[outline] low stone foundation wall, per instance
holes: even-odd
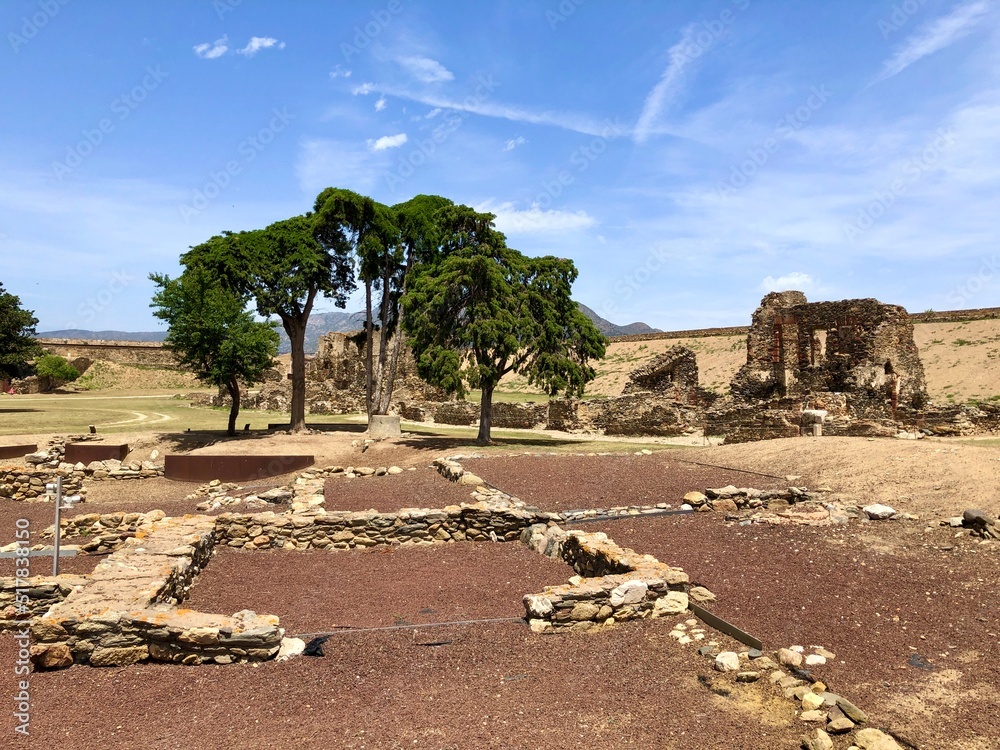
[[[433,415],[435,423],[465,426],[469,426],[478,420],[480,411],[478,406],[466,401],[452,401],[438,404],[433,407]]]
[[[531,402],[521,403],[493,402],[492,407],[492,426],[498,428],[521,429],[533,429],[545,426],[547,421],[548,404]]]
[[[533,513],[519,508],[499,508],[486,501],[437,509],[403,509],[394,513],[360,512],[324,512],[320,510],[313,515],[298,514],[281,515],[270,512],[251,514],[220,514],[216,520],[218,543],[249,550],[274,548],[287,549],[348,549],[398,544],[427,544],[437,542],[480,541],[516,541],[527,526],[550,520],[550,514]]]
[[[0,577],[0,633],[19,630],[28,625],[30,621],[40,617],[52,607],[65,599],[75,587],[84,585],[88,579],[84,576],[63,574],[55,577],[36,576],[26,579],[18,579],[14,577]],[[18,593],[24,597],[19,600]]]
[[[569,628],[583,630],[624,621],[677,615],[687,610],[689,577],[682,570],[665,565],[652,556],[639,554],[630,549],[618,547],[606,534],[564,530],[555,525],[533,527],[525,531],[522,541],[537,552],[566,562],[579,574],[567,584],[546,587],[541,594],[528,594],[523,599],[529,625],[535,633]]]
[[[214,543],[215,518],[203,516],[164,519],[141,529],[117,551],[97,566],[91,577],[31,625],[33,663],[40,668],[66,667],[74,663],[88,663],[94,666],[121,666],[149,659],[197,664],[210,659],[217,663],[269,659],[278,653],[283,633],[277,618],[245,612],[229,617],[176,609],[195,577],[209,559]]]

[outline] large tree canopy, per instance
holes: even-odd
[[[265,371],[272,366],[277,351],[279,336],[271,323],[258,321],[245,307],[245,300],[241,295],[224,287],[212,271],[195,265],[173,280],[164,275],[151,274],[150,278],[159,287],[152,300],[154,315],[170,325],[164,342],[181,364],[185,365],[203,382],[227,388],[232,400],[227,433],[234,435],[241,402],[240,382],[251,384],[261,381]]]
[[[30,311],[22,308],[19,297],[6,291],[0,282],[0,379],[6,380],[15,377],[28,360],[40,354],[41,350],[34,338],[38,321]]]
[[[465,383],[481,390],[479,442],[490,442],[493,391],[503,376],[511,372],[522,374],[549,393],[579,394],[596,373],[588,362],[604,356],[606,340],[579,310],[569,295],[577,274],[573,261],[551,257],[529,258],[506,246],[505,236],[493,227],[494,215],[478,213],[466,206],[445,206],[436,216],[442,230],[441,252],[435,261],[414,267],[403,299],[404,327],[412,345],[422,377],[452,393],[464,395]]]
[[[292,374],[291,429],[296,432],[305,430],[305,364],[304,341],[307,322],[317,296],[324,296],[333,300],[336,306],[344,308],[349,295],[356,287],[351,256],[353,245],[352,226],[348,223],[319,218],[316,214],[307,214],[272,224],[265,229],[235,233],[225,233],[193,248],[180,259],[187,268],[202,267],[216,274],[224,285],[246,299],[253,298],[261,316],[278,316],[291,343]]]

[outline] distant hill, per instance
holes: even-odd
[[[318,349],[318,340],[321,335],[331,331],[346,332],[360,330],[364,325],[365,316],[363,312],[350,313],[339,311],[322,313],[313,313],[308,321],[305,339],[305,353],[315,353]],[[133,332],[116,330],[108,330],[96,331],[80,329],[64,329],[39,332],[35,335],[39,338],[123,341],[162,342],[166,336],[166,331]],[[282,354],[290,352],[290,344],[287,336],[279,325],[278,332],[280,337],[279,350]]]
[[[305,353],[310,354],[317,352],[319,337],[328,332],[345,332],[358,331],[364,327],[365,312],[330,311],[323,313],[314,312],[309,318],[305,338]],[[81,329],[64,329],[36,333],[38,338],[103,340],[110,341],[143,341],[156,342],[163,341],[166,335],[165,331],[132,332],[115,330],[94,331]],[[660,332],[658,330],[640,322],[623,326],[614,324],[602,318],[585,305],[578,303],[579,309],[594,322],[597,328],[607,336],[620,336]],[[280,336],[279,353],[286,354],[290,352],[290,343],[284,331],[279,326],[278,331]]]
[[[79,329],[64,329],[58,330],[39,332],[35,335],[39,338],[120,341],[163,342],[167,331],[128,332],[113,330],[95,331]]]
[[[600,316],[590,308],[578,302],[578,307],[595,325],[601,333],[609,337],[623,336],[650,333],[659,333],[659,329],[653,328],[642,322],[636,322],[625,325],[620,325],[614,324]]]

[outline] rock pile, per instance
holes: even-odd
[[[603,533],[586,533],[579,531],[564,531],[556,525],[538,524],[525,530],[521,538],[528,547],[546,556],[565,561],[577,574],[567,584],[545,588],[542,593],[526,595],[523,601],[530,627],[535,633],[569,628],[585,630],[629,620],[652,618],[679,614],[688,608],[687,577],[683,570],[665,565],[649,555],[640,555],[629,549],[621,548]]]
[[[88,537],[87,541],[76,545],[81,551],[91,553],[100,553],[116,549],[127,539],[135,536],[139,529],[150,526],[154,523],[163,519],[165,515],[160,509],[145,513],[125,513],[119,512],[104,514],[84,514],[62,519],[60,525],[62,538]],[[54,537],[54,525],[42,531],[42,538],[50,539]]]

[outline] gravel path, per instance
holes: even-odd
[[[790,702],[774,697],[769,686],[736,686],[728,699],[714,694],[697,679],[717,680],[707,665],[668,637],[665,623],[636,623],[597,635],[537,636],[520,623],[336,636],[325,644],[326,656],[257,666],[199,667],[147,664],[120,669],[73,668],[62,672],[32,674],[32,742],[4,746],[93,750],[238,748],[248,750],[283,748],[524,748],[581,746],[592,750],[730,748],[769,750],[797,748],[803,727],[793,716]],[[0,635],[0,665],[13,663],[12,637]],[[11,712],[0,712],[0,737],[11,738]],[[428,639],[451,642],[439,647],[419,645]]]
[[[669,451],[650,455],[572,456],[527,455],[463,460],[463,466],[499,488],[545,510],[563,510],[631,505],[653,505],[663,502],[678,506],[687,492],[729,485],[767,489],[787,487],[789,483],[782,478],[702,466],[679,460]],[[711,457],[698,455],[691,460],[706,461]],[[795,480],[806,485],[806,480]]]
[[[430,546],[405,546],[346,551],[292,551],[274,550],[247,552],[223,548],[218,550],[193,587],[184,607],[229,615],[244,608],[279,616],[288,634],[329,631],[339,626],[369,627],[503,617],[523,617],[522,596],[543,590],[544,586],[563,583],[574,573],[569,566],[537,554],[518,543],[459,543]]]
[[[448,481],[435,470],[425,465],[412,471],[405,471],[401,474],[348,479],[342,476],[333,476],[327,480],[324,490],[327,510],[362,511],[372,509],[385,512],[395,511],[404,507],[439,508],[471,501],[471,491],[475,488]]]
[[[949,528],[924,533],[922,524],[885,522],[816,529],[803,527],[725,524],[717,514],[694,515],[586,524],[586,529],[607,531],[618,543],[655,556],[668,564],[681,566],[693,579],[719,595],[713,611],[762,639],[767,647],[822,645],[838,657],[815,673],[835,690],[843,692],[881,721],[896,727],[923,748],[994,748],[1000,745],[1000,717],[994,708],[1000,697],[1000,573],[1000,547],[954,538]]]

